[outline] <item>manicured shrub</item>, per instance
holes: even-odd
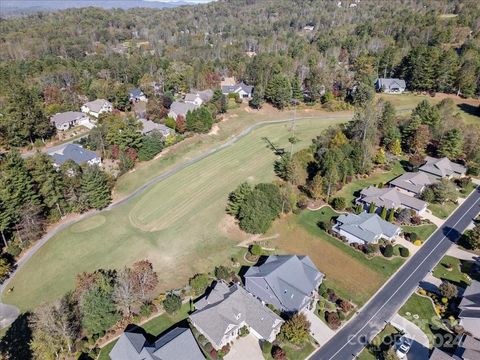
[[[317,224],[319,228],[327,232],[331,230],[332,228],[332,224],[330,222],[320,221]]]
[[[249,251],[252,255],[256,256],[260,256],[262,253],[262,247],[260,245],[256,244],[250,246]]]
[[[405,258],[409,256],[410,255],[409,253],[409,249],[405,247],[401,247],[400,246],[399,251],[401,257],[405,257]]]
[[[337,313],[338,312],[326,312],[325,315],[325,319],[327,323],[332,329],[336,329],[341,325],[341,321]]]
[[[244,337],[248,335],[249,334],[249,330],[247,326],[243,326],[243,327],[239,329],[239,335],[240,337]]]
[[[341,321],[345,320],[346,316],[345,318],[345,313],[341,311],[338,311],[337,314],[340,321],[341,319]]]
[[[410,220],[413,225],[420,225],[422,221],[421,217],[417,216],[419,215],[415,215],[413,216],[412,216]]]
[[[279,334],[279,339],[283,341],[287,341],[295,345],[300,345],[308,341],[309,337],[309,332],[311,324],[303,313],[297,313],[282,325],[281,330]]]
[[[440,294],[445,298],[450,299],[455,297],[458,295],[458,291],[457,287],[453,284],[447,281],[444,281],[439,287]]]
[[[163,307],[165,311],[169,314],[172,314],[177,312],[181,307],[181,298],[177,295],[173,293],[168,293],[165,298],[163,302]]]
[[[344,299],[342,299],[339,301],[339,305],[342,311],[343,312],[347,313],[348,312],[353,308],[353,305],[348,301]]]
[[[393,246],[389,244],[388,244],[384,247],[383,251],[383,255],[388,258],[392,257],[393,255]]]
[[[231,277],[231,270],[224,266],[217,266],[219,267],[215,267],[214,274],[215,272],[215,277],[220,280],[229,280]]]
[[[346,201],[345,198],[341,197],[336,197],[332,199],[330,203],[332,207],[336,210],[341,210],[345,209],[346,205]]]
[[[204,348],[206,352],[210,352],[213,348],[212,344],[209,342],[207,342],[204,346]]]
[[[278,346],[274,346],[272,350],[272,355],[273,359],[278,360],[286,360],[287,358],[285,351],[280,347]]]
[[[421,241],[423,240],[416,240],[412,243],[417,246],[421,246],[423,242]]]
[[[413,232],[412,232],[408,234],[409,239],[412,243],[413,242],[419,239],[419,237],[417,233]]]
[[[210,284],[211,282],[208,275],[206,274],[196,274],[194,277],[189,280],[189,284],[194,292],[195,295],[199,295],[203,293]]]
[[[328,290],[325,284],[323,282],[319,287],[318,292],[320,295],[321,296],[325,298],[329,295],[328,294],[327,290]]]
[[[379,249],[379,245],[378,244],[374,244],[370,243],[365,246],[365,253],[369,254],[373,254],[378,253]]]
[[[328,299],[330,302],[335,303],[336,303],[339,298],[336,294],[334,290],[329,288],[328,290],[327,288]]]

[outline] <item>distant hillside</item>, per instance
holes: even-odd
[[[203,0],[181,1],[171,1],[167,0],[163,1],[147,0],[64,0],[60,1],[56,0],[2,0],[0,6],[0,15],[4,17],[33,14],[37,12],[45,12],[59,10],[64,10],[70,8],[95,7],[106,8],[106,9],[115,8],[127,9],[139,7],[148,8],[171,8],[185,5],[189,5],[200,2],[208,2]]]

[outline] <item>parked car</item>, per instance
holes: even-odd
[[[413,340],[404,336],[401,336],[396,342],[395,344],[396,354],[399,359],[403,359],[406,355],[410,349],[413,342]]]

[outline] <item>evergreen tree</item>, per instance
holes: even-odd
[[[227,213],[236,217],[238,216],[241,207],[245,200],[246,196],[252,192],[252,188],[247,182],[243,182],[245,183],[240,184],[236,189],[229,194],[228,202],[226,210]]]
[[[455,92],[456,88],[456,79],[459,67],[458,55],[454,49],[450,49],[445,51],[443,55],[440,59],[436,80],[436,84],[437,90],[441,92],[450,93]]]
[[[370,203],[368,209],[368,213],[375,213],[376,209],[376,207],[375,203],[371,202],[373,203]]]
[[[109,205],[111,201],[111,186],[107,174],[101,170],[98,166],[89,166],[83,173],[81,184],[81,191],[82,195],[85,199],[86,203],[89,208],[101,209]]]
[[[19,221],[22,207],[26,204],[39,205],[40,203],[33,181],[25,166],[24,161],[17,151],[10,151],[5,157],[0,167],[0,202],[3,208],[0,214],[0,231],[3,236]]]
[[[440,156],[445,156],[451,158],[456,158],[460,157],[463,153],[463,148],[464,140],[462,132],[458,128],[453,128],[444,134],[444,135],[440,142],[438,151]]]
[[[265,98],[272,103],[272,104],[280,109],[282,109],[287,106],[290,102],[292,98],[292,90],[290,82],[286,76],[278,74],[278,75],[273,76],[269,82],[265,92]]]
[[[255,109],[259,109],[261,108],[264,101],[264,95],[263,90],[261,86],[257,86],[254,90],[254,92],[252,96],[252,98],[249,102],[249,106]]]
[[[142,145],[138,153],[138,159],[141,161],[145,161],[153,159],[155,156],[161,152],[164,146],[163,136],[160,132],[155,131],[143,137]]]
[[[59,172],[54,169],[52,158],[46,154],[39,152],[27,160],[27,167],[37,188],[38,193],[41,197],[43,203],[50,213],[57,212],[60,217],[64,214],[62,210],[65,206],[64,191],[63,180]]]
[[[429,100],[422,100],[416,107],[412,112],[412,117],[418,117],[421,123],[429,126],[430,130],[432,131],[439,128],[440,122],[440,115],[438,109],[430,104]]]
[[[395,221],[395,211],[392,207],[392,210],[391,208],[388,216],[388,220],[391,224],[392,223]]]
[[[402,154],[402,150],[401,146],[400,139],[395,139],[391,144],[391,145],[389,148],[390,152],[394,155],[398,156]]]
[[[188,131],[203,133],[208,132],[211,128],[213,123],[213,119],[212,115],[209,110],[205,107],[201,107],[199,108],[188,112],[186,116],[186,126]]]
[[[382,207],[381,214],[380,212],[380,217],[384,220],[386,220],[387,214],[387,209],[386,207]]]
[[[292,98],[297,100],[299,101],[303,101],[303,93],[301,87],[300,81],[298,77],[294,77],[291,84],[292,90]]]

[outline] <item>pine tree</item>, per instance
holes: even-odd
[[[111,201],[111,186],[107,174],[101,170],[98,166],[91,166],[86,169],[82,177],[81,186],[81,192],[87,204],[90,208],[101,209],[109,205]]]
[[[441,139],[438,151],[441,156],[445,156],[451,158],[457,158],[462,155],[463,151],[463,146],[464,140],[462,132],[458,128],[454,128],[447,132],[446,132],[442,139]]]
[[[299,78],[295,76],[291,83],[292,91],[292,98],[297,100],[299,101],[303,101],[303,95]]]
[[[386,207],[382,207],[381,214],[380,212],[380,217],[384,220],[386,219],[387,215],[387,211]]]
[[[287,106],[290,102],[292,97],[292,90],[290,82],[286,76],[278,74],[274,76],[269,82],[265,94],[265,98],[271,102],[272,104],[280,109],[282,109]]]

